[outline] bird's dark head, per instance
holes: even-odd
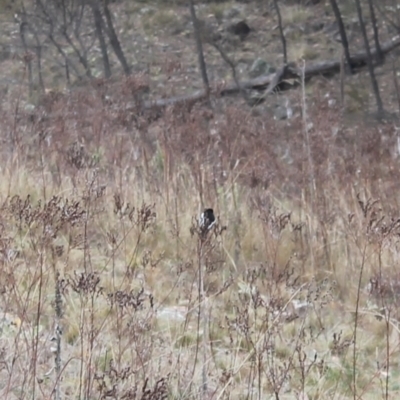
[[[201,215],[199,220],[199,224],[202,231],[205,232],[212,228],[215,223],[215,217],[214,212],[212,208],[206,208]]]
[[[204,210],[204,213],[205,217],[206,217],[211,220],[212,223],[215,219],[214,212],[212,208],[208,208]]]

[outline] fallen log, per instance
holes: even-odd
[[[293,64],[289,64],[278,69],[275,73],[240,82],[239,86],[235,83],[228,84],[218,91],[215,90],[211,93],[216,96],[224,96],[236,94],[243,90],[255,89],[256,90],[262,90],[266,89],[265,95],[272,93],[279,84],[286,79],[301,78],[302,74],[302,69]],[[189,103],[191,104],[206,98],[206,93],[203,89],[191,94],[144,102],[144,108],[161,108],[182,103]],[[305,80],[317,75],[333,75],[340,72],[341,64],[341,60],[331,60],[313,63],[305,66],[304,73]],[[358,52],[351,56],[351,66],[354,71],[361,68],[367,64],[367,56],[366,52]],[[385,55],[400,46],[400,36],[396,36],[388,41],[381,45],[382,54]],[[376,54],[376,49],[371,52],[373,59]]]

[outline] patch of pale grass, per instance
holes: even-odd
[[[370,93],[367,85],[360,84],[360,82],[349,82],[345,87],[345,95],[346,109],[349,114],[354,113],[362,111],[360,110],[365,110],[369,103],[369,97]]]
[[[281,6],[280,8],[284,27],[285,26],[291,24],[300,24],[305,22],[309,19],[314,15],[313,11],[311,7],[306,7],[299,5],[295,5],[291,6]]]
[[[206,5],[204,9],[200,10],[199,17],[203,18],[210,14],[214,16],[216,20],[220,23],[222,22],[224,14],[225,11],[235,6],[235,3],[227,1],[228,2],[210,2],[210,3]]]
[[[293,60],[297,61],[306,60],[304,61],[309,61],[317,59],[320,55],[320,53],[319,49],[313,46],[303,42],[299,43],[295,44],[297,45],[290,45],[288,49],[288,57]]]
[[[184,28],[184,23],[173,9],[160,6],[154,13],[148,13],[144,15],[141,21],[143,29],[147,34],[152,35],[159,31],[165,31],[171,34],[175,34],[181,32]]]

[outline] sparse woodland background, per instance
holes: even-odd
[[[101,0],[1,0],[0,57],[0,159],[0,395],[2,399],[348,399],[396,399],[400,394],[400,336],[399,201],[400,141],[399,132],[400,92],[399,88],[400,10],[396,0],[245,1]],[[202,235],[197,218],[204,207],[212,207],[219,219],[209,235]]]

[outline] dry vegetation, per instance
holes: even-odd
[[[79,90],[70,95],[48,94],[32,114],[19,111],[17,96],[2,110],[1,281],[2,334],[1,339],[1,397],[6,399],[47,398],[183,399],[204,398],[217,399],[394,398],[398,396],[399,339],[397,307],[399,294],[398,247],[399,228],[397,187],[399,164],[396,132],[391,125],[360,124],[357,129],[344,128],[339,112],[318,95],[308,106],[307,132],[300,117],[284,128],[231,106],[214,112],[202,105],[143,112],[130,99],[147,84],[139,75],[112,85],[99,80],[91,89]],[[196,219],[202,206],[213,206],[219,218],[217,226],[204,242],[199,234]],[[204,297],[199,286],[199,271],[204,271]]]
[[[314,78],[308,87],[288,94],[295,113],[289,121],[276,121],[259,108],[243,107],[237,99],[214,101],[212,110],[205,104],[185,104],[163,109],[144,109],[142,100],[154,82],[142,73],[108,82],[97,78],[85,87],[66,92],[52,91],[38,97],[36,107],[26,106],[27,65],[15,74],[21,78],[17,89],[10,89],[1,105],[0,150],[0,316],[0,398],[5,399],[307,399],[395,399],[400,395],[399,332],[400,277],[399,258],[400,221],[398,187],[400,158],[399,130],[393,122],[376,122],[371,118],[349,123],[335,99],[338,89],[325,78]],[[162,66],[160,82],[188,81],[183,58],[167,55],[150,66]],[[368,109],[368,91],[357,74],[346,83],[346,106],[357,111]],[[176,28],[176,16],[162,8],[143,17],[142,29],[162,28],[165,32]],[[204,207],[213,207],[219,220],[206,238],[199,229],[197,218]],[[284,21],[297,22],[312,18],[308,9],[289,7],[283,10]],[[314,58],[313,47],[294,44],[291,50],[301,58]],[[394,98],[393,82],[386,75],[382,85],[391,88],[386,99]],[[224,6],[210,5],[215,16],[222,14]],[[183,56],[196,59],[191,47]],[[397,106],[388,100],[387,107],[392,110]]]

